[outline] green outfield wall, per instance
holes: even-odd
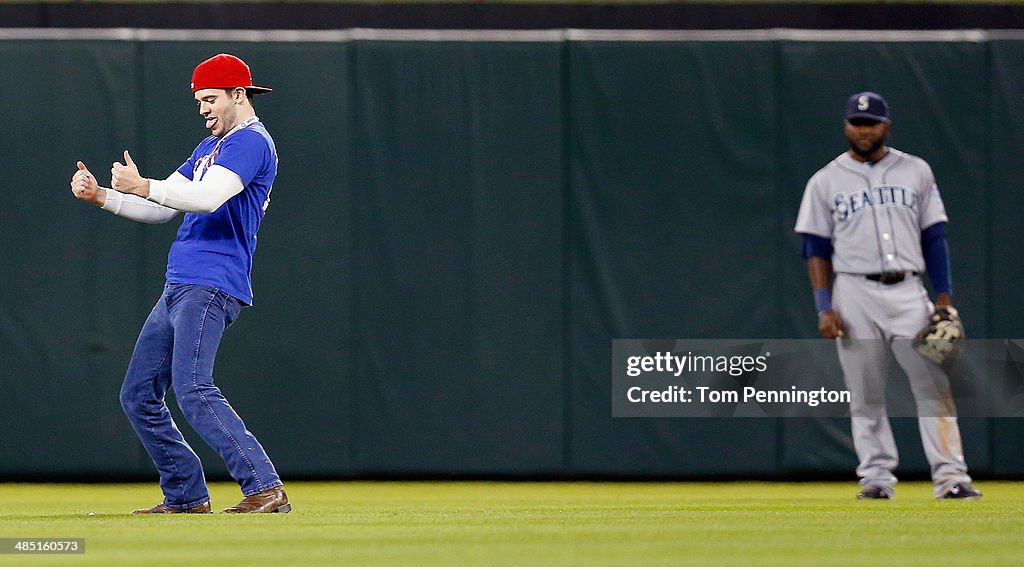
[[[1021,244],[1024,233],[1021,151],[1024,146],[1024,36],[1009,32],[881,33],[755,31],[738,33],[542,32],[281,32],[58,32],[0,37],[0,173],[6,198],[0,210],[0,479],[156,477],[117,402],[120,382],[139,329],[161,289],[166,254],[179,222],[155,226],[134,224],[73,200],[67,184],[80,158],[106,183],[111,162],[129,148],[146,176],[163,178],[181,164],[205,133],[188,90],[194,64],[217,52],[233,52],[250,62],[257,82],[276,89],[255,104],[279,146],[280,172],[262,231],[253,276],[256,298],[223,340],[215,379],[269,451],[285,478],[407,476],[598,477],[852,477],[855,464],[847,421],[809,419],[613,419],[610,414],[612,338],[811,338],[817,332],[813,304],[793,226],[805,179],[843,150],[842,110],[846,95],[868,89],[886,94],[895,117],[891,145],[926,158],[934,168],[948,211],[956,298],[972,338],[1024,337]],[[967,459],[978,476],[1024,475],[1024,423],[1014,419],[963,419]],[[897,422],[904,474],[922,476],[927,471],[914,420]],[[183,425],[214,478],[226,474],[218,459]]]

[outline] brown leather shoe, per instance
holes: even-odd
[[[174,514],[179,513],[202,514],[212,513],[212,509],[209,501],[191,508],[185,509],[180,509],[168,508],[163,502],[152,507],[148,508],[134,510],[131,514]]]
[[[285,513],[290,512],[292,508],[289,502],[283,486],[278,486],[246,497],[237,505],[223,510],[224,513]]]

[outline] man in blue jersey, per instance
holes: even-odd
[[[145,223],[164,223],[184,211],[184,219],[169,253],[165,287],[139,335],[120,394],[121,404],[159,472],[164,501],[152,507],[133,511],[137,514],[211,512],[210,498],[200,460],[178,430],[164,401],[167,390],[172,387],[185,419],[222,458],[245,495],[239,504],[223,511],[229,513],[289,512],[291,508],[281,480],[266,452],[215,385],[212,376],[216,353],[224,332],[253,299],[250,276],[258,229],[268,205],[278,163],[274,141],[254,112],[252,96],[272,90],[253,85],[249,67],[234,55],[220,54],[201,62],[193,72],[191,88],[200,113],[212,135],[203,140],[181,167],[164,180],[144,179],[126,149],[123,163],[113,163],[110,188],[99,187],[96,178],[81,161],[70,183],[74,196],[114,214]]]

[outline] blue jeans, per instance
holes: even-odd
[[[141,331],[120,392],[121,404],[158,471],[166,507],[184,510],[205,503],[210,499],[200,459],[185,440],[173,420],[165,402],[166,391],[171,386],[185,418],[207,444],[217,451],[246,496],[283,484],[265,451],[213,382],[212,374],[217,351],[224,332],[240,314],[242,303],[219,290],[207,286],[187,284],[167,284]]]

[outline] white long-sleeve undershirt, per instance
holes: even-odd
[[[177,178],[173,175],[164,181],[150,180],[150,192],[148,200],[179,211],[194,213],[213,213],[231,198],[245,189],[242,180],[236,173],[222,166],[213,165],[205,173],[199,181],[190,181],[179,173]]]
[[[176,216],[180,211],[150,201],[136,195],[124,194],[109,188],[105,188],[105,199],[102,209],[122,217],[132,220],[149,224],[159,224],[167,222]],[[175,170],[166,180],[189,181],[186,177]]]
[[[155,224],[167,222],[180,212],[199,213],[209,213],[215,211],[229,199],[243,190],[244,186],[240,177],[230,170],[214,164],[205,174],[200,181],[193,181],[176,171],[164,180],[150,180],[150,196],[146,199],[134,195],[121,193],[107,188],[105,202],[102,208],[116,215],[144,223]]]

